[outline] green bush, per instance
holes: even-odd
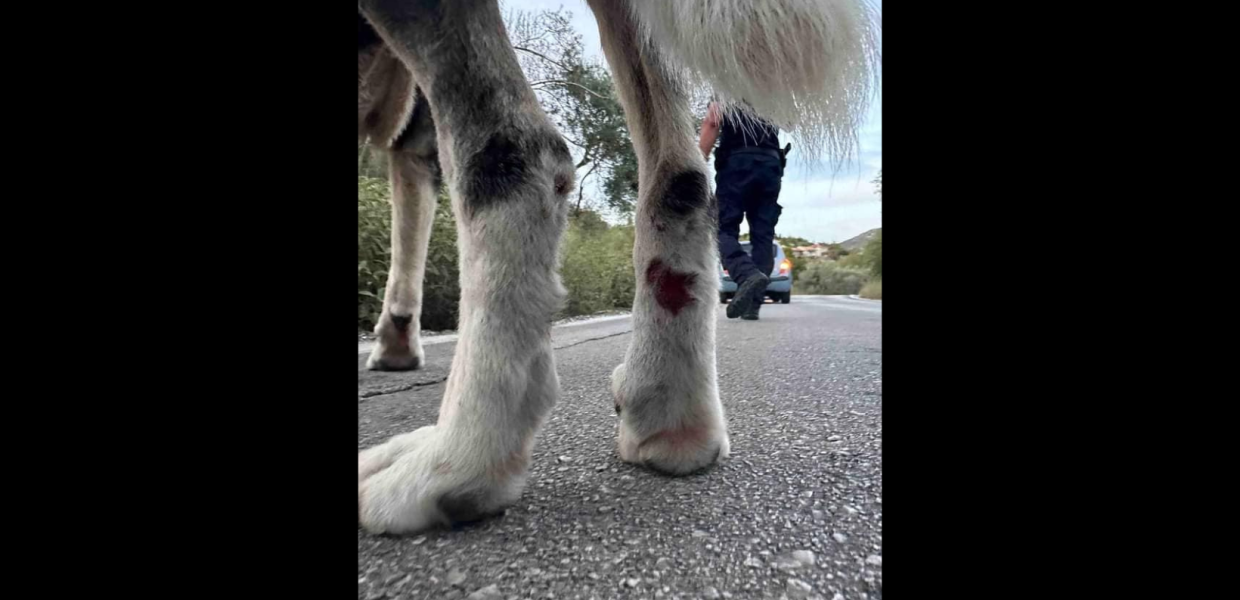
[[[421,322],[424,329],[434,331],[453,330],[457,328],[459,313],[459,252],[457,244],[457,229],[450,199],[446,193],[441,193],[433,222],[423,285],[423,304]]]
[[[388,274],[390,243],[390,221],[389,186],[386,180],[377,178],[358,176],[358,319],[360,328],[371,330],[382,309],[383,292]]]
[[[881,279],[882,275],[882,230],[880,229],[876,234],[874,238],[869,241],[865,247],[863,255],[873,276]]]
[[[569,295],[562,316],[572,316],[596,313],[601,311],[631,308],[635,289],[635,275],[632,260],[634,229],[631,225],[609,226],[593,212],[583,211],[570,219],[561,248],[562,257],[561,276]]]
[[[372,329],[381,313],[383,297],[390,265],[390,224],[391,218],[390,187],[387,181],[378,177],[358,176],[358,327],[367,330]],[[430,330],[456,329],[459,302],[458,259],[455,223],[447,195],[440,195],[430,238],[423,293],[423,304],[420,322],[423,329]]]
[[[837,264],[844,268],[867,270],[873,277],[882,278],[882,232],[880,228],[873,238],[857,251],[843,255],[838,259]]]
[[[882,278],[877,279],[873,279],[862,287],[859,293],[860,297],[877,300],[882,300]]]
[[[864,252],[853,252],[842,256],[835,262],[838,266],[849,269],[868,270],[870,267],[868,260]]]
[[[821,259],[801,259],[804,264],[800,277],[794,279],[794,291],[801,294],[840,295],[856,295],[870,278],[867,271],[860,268],[843,266],[838,262]]]
[[[784,247],[785,257],[792,263],[791,275],[794,282],[799,282],[804,275],[806,269],[815,259],[804,257],[794,257],[790,247]]]

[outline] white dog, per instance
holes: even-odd
[[[359,523],[370,532],[409,533],[432,526],[475,520],[500,511],[521,495],[536,433],[559,395],[549,324],[566,297],[558,275],[558,248],[575,173],[567,146],[541,108],[516,61],[495,0],[359,0],[359,135],[390,154],[393,213],[391,270],[370,369],[417,369],[425,358],[419,337],[422,283],[439,173],[447,184],[458,221],[461,295],[458,344],[437,422],[359,453]],[[633,338],[624,362],[613,373],[612,390],[619,415],[618,448],[620,458],[672,476],[700,470],[729,455],[729,440],[717,386],[715,352],[716,214],[685,91],[689,77],[706,81],[731,112],[752,111],[797,134],[798,144],[811,156],[822,150],[850,153],[877,65],[876,26],[866,0],[590,0],[640,165],[634,255],[637,285],[633,308]]]

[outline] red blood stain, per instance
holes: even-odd
[[[675,316],[686,306],[695,301],[688,289],[696,281],[696,274],[690,273],[678,273],[663,265],[661,259],[655,259],[650,262],[646,272],[646,280],[654,289],[655,299],[659,305],[669,311]]]
[[[406,349],[410,347],[408,330],[411,322],[393,319],[392,323],[396,330],[396,334],[392,338],[392,345],[399,349]]]

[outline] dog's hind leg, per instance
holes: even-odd
[[[407,68],[383,43],[368,22],[359,14],[359,57],[358,132],[374,149],[386,155],[391,187],[391,261],[382,310],[375,327],[377,342],[366,364],[371,370],[410,370],[419,368],[425,359],[419,336],[423,282],[430,235],[436,204],[436,137],[429,102],[417,89]]]

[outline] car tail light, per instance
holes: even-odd
[[[792,264],[789,259],[785,259],[780,263],[779,270],[779,275],[783,276],[788,274],[792,268]]]

